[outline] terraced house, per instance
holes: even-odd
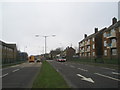
[[[112,20],[112,25],[110,26],[104,31],[103,36],[103,49],[104,53],[103,57],[105,58],[112,59],[119,59],[120,61],[120,19],[117,23],[117,19],[114,17]]]
[[[103,31],[107,29],[105,28],[104,28],[98,31],[98,28],[95,28],[95,33],[88,36],[86,34],[84,35],[84,39],[83,40],[79,42],[79,48],[80,58],[93,58],[91,59],[97,58],[101,58],[103,54],[102,47],[102,39]]]

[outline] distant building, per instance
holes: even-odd
[[[61,51],[52,50],[51,52],[50,50],[50,55],[49,55],[51,59],[53,59],[57,57],[55,56],[61,53]]]
[[[72,60],[73,59],[73,55],[75,55],[75,49],[71,47],[67,47],[64,52],[66,56],[67,61],[68,60]]]
[[[118,57],[120,61],[120,19],[117,23],[117,19],[114,17],[112,20],[112,25],[111,25],[104,31],[103,36],[103,52],[104,52],[103,56],[104,58],[108,58],[112,59],[113,58],[117,58],[118,60]]]
[[[0,46],[1,48],[0,49],[3,49],[1,50],[2,52],[2,64],[11,63],[15,62],[16,61],[17,51],[16,44],[8,44],[2,41],[0,41]]]
[[[28,54],[25,52],[21,52],[17,50],[17,48],[16,44],[9,44],[2,41],[0,41],[0,48],[2,59],[1,57],[2,64],[14,63],[14,62],[27,60],[28,58]]]
[[[18,54],[18,58],[16,58],[20,61],[24,61],[28,60],[28,54],[25,52],[18,52],[17,56]]]

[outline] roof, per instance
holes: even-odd
[[[1,43],[3,47],[4,46],[14,49],[16,48],[16,44],[9,44],[4,42],[0,40],[0,45]]]
[[[100,30],[96,33],[94,33],[88,36],[79,42],[79,43],[83,41],[91,38],[95,36],[100,33],[104,32],[107,28],[106,27]]]
[[[104,32],[108,31],[114,28],[116,28],[120,26],[120,20],[114,24],[109,26]]]

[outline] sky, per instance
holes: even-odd
[[[55,2],[55,0],[52,0],[52,2],[44,1],[46,2],[30,2],[31,0],[27,2],[16,2],[13,0],[13,2],[8,2],[5,0],[6,2],[1,2],[0,5],[0,31],[2,32],[0,35],[0,40],[1,40],[7,43],[16,43],[17,45],[18,50],[27,52],[30,55],[35,55],[44,53],[44,48],[45,38],[42,36],[50,36],[48,37],[47,38],[47,53],[49,53],[51,49],[52,50],[57,49],[55,48],[61,47],[64,49],[68,46],[72,46],[73,48],[78,47],[78,42],[84,39],[84,34],[85,34],[89,35],[94,33],[94,28],[102,29],[102,28],[110,26],[112,23],[112,18],[115,17],[118,19],[118,2],[90,2],[80,2],[76,1],[76,0],[71,2],[69,1],[63,2],[65,1],[59,2]],[[35,37],[35,35],[39,35],[39,37]],[[52,35],[57,35],[53,38]]]

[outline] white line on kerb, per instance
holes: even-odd
[[[12,67],[16,67],[20,65],[13,65],[15,66],[10,66]]]
[[[7,73],[1,76],[0,77],[0,78],[3,77],[7,76],[9,74]]]
[[[13,70],[12,72],[15,72],[21,69],[15,69],[17,70]]]
[[[102,66],[103,69],[114,70],[116,69],[107,68],[103,68]]]
[[[89,70],[81,69],[83,68],[77,68],[80,70],[88,72],[87,71]]]
[[[120,79],[118,79],[108,76],[102,74],[96,73],[94,73],[94,74],[105,77],[111,79],[118,81],[120,81]]]

